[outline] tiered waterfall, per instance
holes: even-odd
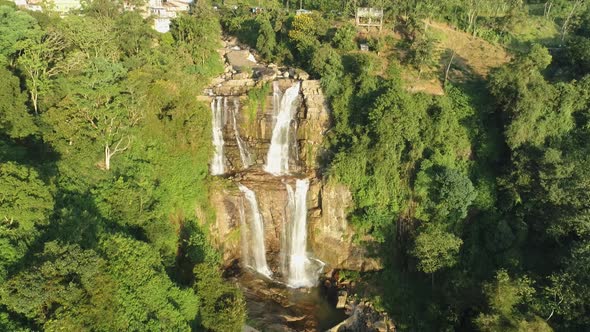
[[[310,256],[308,249],[308,208],[307,204],[310,181],[301,170],[306,167],[299,165],[297,144],[298,112],[301,108],[301,81],[273,81],[272,97],[267,100],[272,105],[261,105],[271,110],[271,114],[266,113],[262,115],[257,111],[255,119],[251,113],[243,114],[239,96],[214,96],[211,105],[213,123],[213,137],[214,153],[210,168],[213,175],[226,175],[235,181],[243,198],[239,207],[239,218],[242,258],[242,264],[269,278],[275,278],[294,288],[314,286],[324,264]],[[278,231],[264,219],[274,219],[277,215],[260,212],[263,211],[284,211],[283,223],[280,227],[280,244],[265,243],[269,232]],[[260,202],[256,194],[262,189],[267,198],[269,190],[276,194],[276,200]],[[249,149],[246,138],[252,140],[253,134],[258,142],[269,142],[255,145],[253,150]],[[265,123],[269,120],[270,126],[261,127],[253,133],[252,124]],[[266,151],[259,151],[266,145]],[[244,106],[243,110],[252,111]]]

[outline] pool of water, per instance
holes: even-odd
[[[230,279],[236,282],[244,293],[247,303],[248,316],[247,324],[262,331],[324,331],[336,325],[347,318],[344,310],[335,309],[337,298],[335,291],[322,285],[316,287],[293,289],[279,282],[266,279],[249,271],[244,271]]]

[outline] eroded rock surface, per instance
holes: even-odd
[[[353,242],[354,231],[347,221],[347,214],[352,205],[352,196],[346,186],[327,182],[322,177],[321,162],[324,152],[322,147],[325,134],[330,127],[330,115],[318,80],[307,80],[308,75],[301,71],[269,65],[256,64],[252,77],[235,79],[236,63],[226,63],[226,73],[212,85],[200,99],[211,102],[215,99],[226,104],[223,132],[225,164],[227,181],[211,190],[211,203],[216,212],[216,219],[210,226],[214,244],[220,249],[227,264],[242,257],[243,247],[240,242],[240,210],[244,205],[244,197],[235,184],[240,183],[256,193],[260,212],[264,221],[264,232],[267,258],[273,273],[280,273],[279,265],[282,236],[287,219],[286,210],[288,199],[286,184],[293,186],[296,178],[310,178],[310,188],[307,195],[308,219],[308,248],[312,256],[326,263],[325,269],[373,270],[380,268],[379,262],[369,257],[363,247]],[[277,89],[282,93],[297,82],[301,83],[295,119],[291,126],[294,152],[289,163],[292,177],[276,177],[263,171],[276,119],[276,99],[272,93]],[[247,94],[254,88],[259,89],[267,83],[267,95],[256,103],[252,103]],[[245,166],[236,134],[240,137],[250,156],[251,164]],[[219,52],[231,59],[234,46],[229,42],[225,42],[226,49]],[[241,58],[247,53],[240,49]]]

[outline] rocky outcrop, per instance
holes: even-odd
[[[286,184],[293,186],[296,178],[310,178],[310,188],[307,195],[308,219],[308,248],[316,258],[326,263],[326,269],[373,270],[381,267],[377,261],[368,257],[367,252],[353,241],[354,232],[347,220],[347,214],[352,205],[352,196],[345,186],[324,181],[321,174],[323,150],[323,139],[330,125],[330,117],[319,81],[308,80],[304,72],[272,65],[265,66],[258,64],[245,51],[236,49],[229,43],[225,50],[219,52],[228,58],[226,73],[209,88],[199,99],[224,104],[226,108],[223,119],[224,156],[226,169],[224,177],[231,180],[213,188],[210,201],[216,212],[215,222],[210,224],[210,233],[213,237],[212,241],[223,253],[223,258],[228,264],[233,260],[241,258],[240,214],[244,208],[244,196],[234,184],[239,182],[256,193],[260,212],[264,221],[264,232],[267,257],[273,273],[280,273],[278,266],[282,238],[287,220],[286,211],[288,200]],[[289,163],[292,177],[276,177],[262,171],[266,160],[276,116],[276,99],[273,103],[273,91],[282,93],[297,81],[301,82],[296,115],[291,127],[293,146],[292,157]],[[252,163],[245,166],[239,144],[247,149]],[[256,101],[252,99],[256,88]]]
[[[353,241],[354,231],[349,224],[347,218],[347,214],[352,206],[352,196],[347,187],[341,184],[323,183],[320,191],[318,203],[310,217],[310,241],[313,252],[320,259],[326,263],[328,268],[363,271],[376,270],[381,268],[379,261],[369,256],[363,246],[357,244]]]
[[[391,319],[386,314],[375,309],[371,303],[366,301],[350,301],[347,305],[347,310],[350,315],[350,317],[327,331],[328,332],[395,332],[395,327]]]

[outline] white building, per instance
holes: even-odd
[[[40,0],[14,0],[15,4],[19,7],[24,8],[28,10],[35,11],[42,11],[44,6],[46,6],[50,9],[55,11],[61,14],[65,14],[73,10],[76,10],[81,8],[80,0],[47,0],[44,4],[44,1]]]
[[[154,16],[154,22],[153,26],[156,31],[163,33],[170,31],[170,23],[173,18],[177,17],[178,13],[188,11],[192,0],[149,0],[148,7],[146,12],[148,16]]]
[[[137,8],[126,3],[124,5],[124,10],[135,10],[143,12],[143,17],[154,17],[153,28],[159,32],[164,33],[169,31],[171,20],[176,17],[179,13],[188,11],[193,0],[149,0],[146,6]],[[14,0],[15,4],[19,7],[34,11],[42,11],[45,6],[63,15],[73,10],[77,10],[81,8],[80,0],[45,0]]]
[[[60,13],[64,14],[69,12],[73,10],[77,10],[81,8],[81,5],[80,0],[49,0],[52,6],[52,9]]]

